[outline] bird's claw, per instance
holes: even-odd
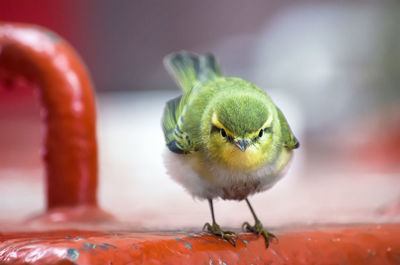
[[[202,231],[206,231],[218,236],[232,244],[235,248],[236,246],[236,239],[233,238],[233,236],[237,237],[237,235],[235,232],[231,231],[223,231],[217,223],[213,223],[212,226],[210,223],[206,223],[203,227]]]
[[[266,230],[263,226],[260,221],[257,220],[254,226],[252,226],[247,222],[243,223],[242,228],[243,231],[247,232],[251,232],[257,234],[258,236],[262,235],[264,237],[266,245],[266,248],[268,248],[273,239],[277,244],[279,241],[278,237],[271,233]]]

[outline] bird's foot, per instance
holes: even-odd
[[[262,223],[258,220],[257,219],[254,226],[252,226],[247,222],[245,222],[242,226],[242,230],[247,232],[251,232],[257,234],[258,236],[262,235],[264,237],[266,245],[266,248],[268,248],[270,244],[274,239],[277,244],[279,242],[278,238],[273,234],[269,232],[263,227]]]
[[[236,239],[233,238],[238,236],[237,235],[235,232],[231,231],[223,231],[217,223],[213,222],[212,226],[210,223],[206,223],[203,228],[203,231],[207,231],[215,235],[219,236],[230,243],[235,247],[236,247]]]

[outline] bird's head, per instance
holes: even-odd
[[[253,170],[265,164],[273,151],[272,139],[273,135],[273,117],[266,102],[258,98],[246,96],[237,96],[225,99],[216,106],[211,115],[211,121],[209,133],[208,152],[213,159],[221,164],[233,169],[248,170]]]

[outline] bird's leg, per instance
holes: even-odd
[[[255,221],[255,225],[251,226],[248,222],[245,222],[242,226],[243,231],[252,232],[258,235],[262,235],[264,237],[267,249],[269,246],[271,241],[274,240],[278,243],[278,238],[273,234],[269,232],[265,229],[260,221],[256,215],[248,199],[246,198],[245,200],[248,205],[251,212],[253,216]]]
[[[211,212],[212,220],[212,224],[208,223],[208,222],[204,225],[203,230],[204,232],[205,230],[226,240],[236,247],[236,241],[233,237],[233,236],[237,236],[235,232],[231,231],[223,231],[217,223],[216,224],[214,213],[213,204],[212,199],[208,199],[209,204]]]

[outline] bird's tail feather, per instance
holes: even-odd
[[[210,54],[206,54],[202,56],[197,55],[193,53],[182,51],[183,52],[174,53],[167,55],[164,59],[164,64],[168,71],[185,93],[195,85],[200,82],[201,83],[211,80],[215,79],[217,77],[221,76],[221,71],[217,61],[214,55]]]

